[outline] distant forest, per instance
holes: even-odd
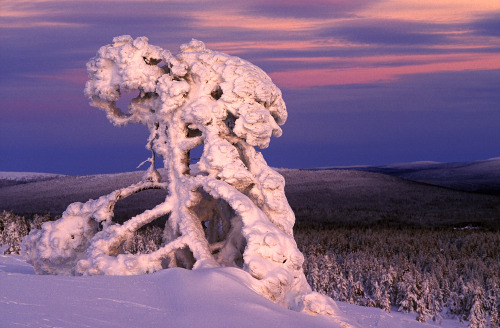
[[[365,227],[361,228],[317,225],[306,227],[296,227],[295,238],[305,257],[304,269],[309,283],[315,290],[328,295],[336,300],[364,306],[376,307],[389,311],[393,310],[415,313],[417,321],[426,321],[431,320],[440,322],[443,317],[450,317],[469,322],[469,327],[485,327],[488,321],[490,327],[498,327],[498,314],[500,303],[500,232],[476,228],[390,228]]]

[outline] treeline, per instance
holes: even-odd
[[[295,239],[305,258],[304,268],[308,282],[314,290],[325,294],[336,300],[364,306],[377,307],[388,311],[413,312],[419,321],[433,320],[439,322],[444,317],[450,317],[469,322],[470,328],[499,327],[498,313],[500,305],[500,232],[481,229],[426,228],[418,227],[405,228],[399,227],[361,227],[331,226],[323,224],[307,225],[301,224],[295,227]],[[8,245],[5,254],[19,254],[21,239],[33,229],[40,229],[44,222],[59,218],[46,215],[19,216],[7,211],[0,213],[0,244]],[[138,231],[124,246],[124,253],[149,253],[158,249],[162,242],[162,228],[149,226]]]
[[[315,290],[328,295],[336,300],[364,306],[376,307],[389,311],[411,312],[416,314],[416,319],[420,321],[432,320],[440,322],[443,317],[453,317],[463,321],[469,321],[469,327],[498,327],[498,316],[500,296],[500,232],[477,229],[379,228],[330,227],[322,225],[296,227],[295,238],[305,257],[304,269],[309,283]]]

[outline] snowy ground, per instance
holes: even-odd
[[[63,176],[59,174],[44,173],[30,172],[2,172],[4,171],[0,172],[0,179],[17,180],[38,180],[48,178],[53,178]]]
[[[240,270],[227,268],[192,271],[181,269],[170,269],[147,275],[135,276],[98,276],[90,277],[44,276],[35,275],[31,267],[20,256],[0,255],[0,327],[107,327],[133,328],[140,327],[257,327],[261,328],[266,327],[341,327],[336,323],[320,316],[311,316],[287,310],[263,298],[238,281],[245,277]],[[338,302],[343,315],[348,323],[356,327],[391,328],[395,327],[410,328],[437,327],[437,324],[424,324],[416,322],[414,314],[387,313],[378,309],[360,307]],[[452,320],[444,320],[441,327],[447,328],[467,326]]]

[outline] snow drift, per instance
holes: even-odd
[[[249,282],[244,271],[233,268],[219,268],[196,270],[191,271],[178,268],[162,271],[147,275],[127,276],[57,276],[35,275],[32,267],[19,256],[9,255],[0,255],[0,326],[5,327],[45,327],[82,328],[87,327],[101,328],[171,327],[200,327],[211,328],[232,327],[251,328],[274,327],[301,328],[338,328],[343,327],[324,316],[312,316],[287,310],[253,292],[244,284]],[[384,328],[465,327],[467,325],[445,320],[441,326],[416,322],[413,314],[389,313],[373,308],[365,308],[343,303],[339,303],[343,315],[348,323],[366,328]],[[4,250],[0,246],[0,254]]]

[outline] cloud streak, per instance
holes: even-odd
[[[370,67],[330,68],[300,70],[294,70],[283,72],[277,72],[271,73],[271,76],[277,84],[287,88],[296,89],[308,88],[315,86],[356,84],[386,83],[395,81],[402,75],[456,71],[477,70],[493,70],[500,69],[500,57],[496,54],[468,54],[470,55],[454,56],[453,60],[446,60],[438,61],[431,59],[429,63],[422,63],[423,59],[428,56],[420,56],[422,62],[409,65],[396,65],[392,61],[392,65],[386,66],[379,65]],[[361,58],[358,62],[366,63]]]
[[[88,79],[88,74],[84,68],[77,69],[66,69],[58,74],[46,75],[22,75],[27,78],[32,78],[46,80],[56,80],[66,82],[73,83],[79,86],[84,85]]]

